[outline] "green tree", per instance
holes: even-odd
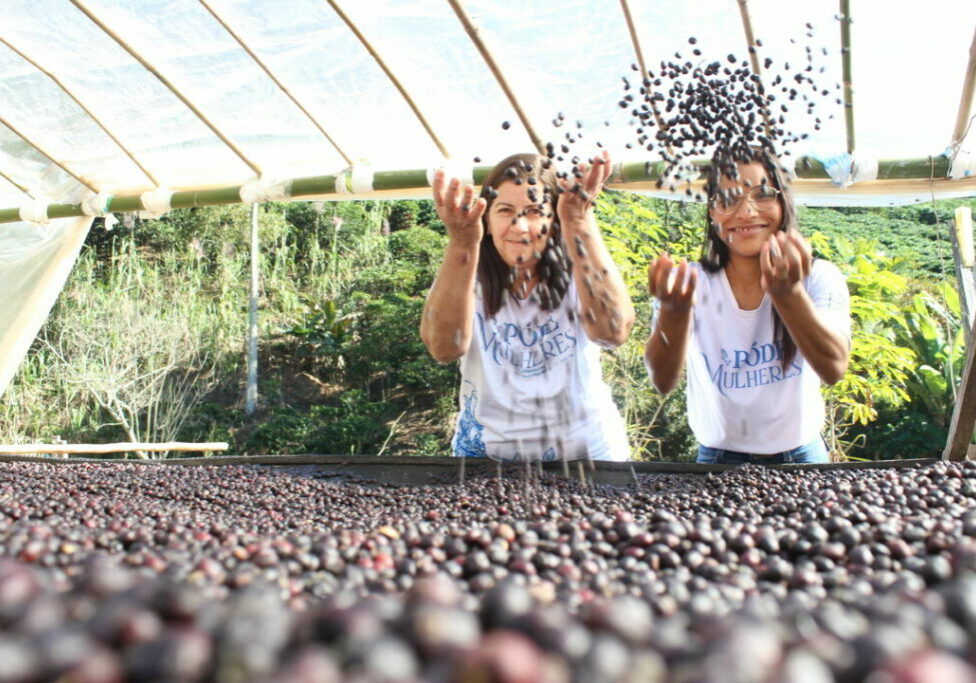
[[[667,396],[662,396],[651,386],[643,360],[644,344],[650,332],[651,302],[647,287],[647,269],[650,262],[666,250],[676,256],[695,260],[701,250],[701,207],[657,200],[630,193],[606,191],[598,200],[596,212],[607,246],[627,285],[637,311],[635,325],[627,342],[619,348],[603,355],[604,374],[624,418],[635,457],[645,459],[690,460],[694,443],[685,414],[685,387],[683,382]]]

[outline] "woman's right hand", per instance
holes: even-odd
[[[444,224],[451,243],[466,248],[477,247],[480,243],[483,231],[481,219],[487,205],[486,200],[480,197],[476,199],[473,185],[466,185],[462,188],[460,180],[456,178],[447,179],[443,169],[438,169],[435,173],[433,185],[433,197],[438,215]]]
[[[648,273],[648,285],[651,296],[659,299],[661,310],[686,311],[690,310],[694,303],[694,297],[697,281],[697,271],[691,269],[686,260],[682,259],[676,264],[666,252],[659,258],[654,260],[649,264]]]

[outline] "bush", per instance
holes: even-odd
[[[346,371],[351,386],[366,390],[369,396],[386,400],[399,386],[410,390],[409,400],[412,404],[416,391],[440,393],[453,390],[457,382],[456,366],[439,364],[431,358],[419,335],[419,324],[424,300],[403,294],[390,294],[378,299],[362,293],[354,297],[354,305],[359,313],[356,328],[356,342],[349,347]]]
[[[307,452],[306,444],[308,435],[312,428],[308,416],[287,405],[275,405],[255,427],[243,444],[245,452],[262,454],[273,453],[302,453]]]
[[[314,453],[337,454],[360,454],[377,452],[389,431],[384,423],[394,415],[389,403],[370,401],[361,390],[349,390],[341,396],[338,406],[313,406],[309,415],[309,420],[314,426],[307,439],[307,451]]]

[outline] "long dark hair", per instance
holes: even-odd
[[[788,177],[775,156],[765,147],[743,147],[715,155],[706,169],[706,195],[710,200],[718,194],[720,178],[724,175],[735,178],[737,163],[760,162],[766,172],[771,184],[780,191],[779,198],[782,211],[782,222],[780,230],[787,233],[797,229],[796,212],[789,186]],[[729,262],[730,254],[728,246],[720,237],[718,225],[712,220],[710,212],[706,212],[706,238],[699,262],[707,272],[714,273],[724,269]],[[774,339],[782,344],[782,369],[786,369],[795,357],[798,348],[774,306],[773,311]]]
[[[537,297],[541,309],[549,311],[558,307],[566,293],[571,275],[571,263],[563,247],[556,209],[558,198],[556,170],[548,158],[535,154],[514,154],[500,161],[485,178],[480,195],[488,202],[482,219],[484,232],[480,247],[477,276],[482,288],[485,314],[489,318],[494,317],[502,306],[506,292],[514,281],[515,269],[506,264],[498,252],[489,231],[489,214],[499,185],[505,182],[528,183],[538,192],[540,203],[547,202],[546,221],[546,245],[537,264],[537,270],[540,280],[531,296]]]

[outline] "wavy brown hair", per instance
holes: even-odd
[[[480,195],[488,203],[482,218],[483,236],[480,246],[477,276],[482,288],[485,314],[489,318],[494,317],[503,305],[505,294],[514,282],[514,270],[500,257],[490,233],[488,216],[494,200],[496,188],[505,182],[528,183],[540,193],[540,200],[548,202],[546,244],[536,267],[540,278],[532,296],[537,296],[541,310],[553,310],[559,306],[566,293],[571,275],[571,264],[562,245],[562,239],[556,211],[558,196],[556,171],[548,158],[535,154],[514,154],[497,163],[485,178]]]
[[[743,146],[731,151],[727,149],[717,152],[705,170],[706,174],[705,191],[710,203],[718,193],[720,178],[724,175],[733,179],[737,178],[736,164],[757,162],[761,163],[772,185],[780,191],[779,198],[783,217],[780,230],[787,233],[797,229],[796,212],[789,186],[788,177],[774,154],[768,148]],[[699,261],[706,272],[714,273],[724,269],[730,260],[729,246],[720,238],[718,226],[711,218],[710,212],[706,212],[706,237],[701,257]],[[795,358],[797,346],[774,306],[773,311],[774,339],[782,344],[782,369],[786,369]]]

